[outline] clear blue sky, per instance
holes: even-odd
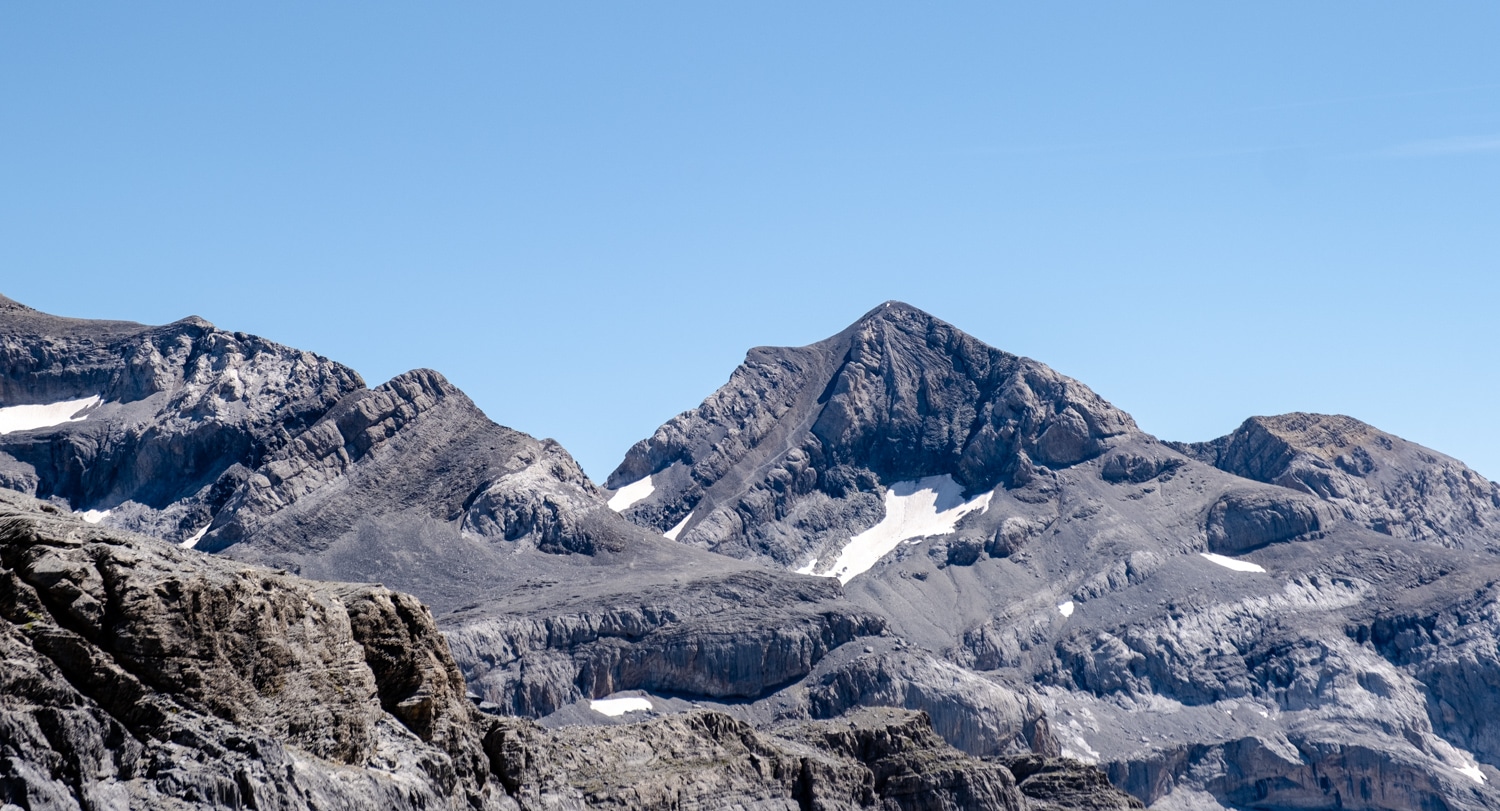
[[[1500,477],[1496,313],[1500,298],[1500,3],[444,3],[10,3],[0,4],[0,292],[51,313],[163,323],[190,314],[340,359],[375,384],[414,366],[440,369],[498,422],[562,442],[601,480],[632,443],[718,387],[753,344],[805,344],[833,333],[886,298],[929,309],[993,345],[1042,360],[1088,384],[1162,438],[1202,440],[1230,431],[1246,416],[1298,410],[1346,413],[1463,459],[1490,477]]]

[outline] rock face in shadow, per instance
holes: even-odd
[[[1210,509],[1206,527],[1208,547],[1210,551],[1227,555],[1241,554],[1272,543],[1317,536],[1327,520],[1315,499],[1289,494],[1262,491],[1231,491],[1220,497]]]
[[[504,712],[529,717],[542,717],[574,702],[632,689],[726,700],[758,698],[808,675],[829,651],[856,640],[884,632],[884,620],[843,602],[836,584],[812,578],[785,578],[765,571],[749,570],[728,576],[711,576],[669,584],[641,584],[631,590],[600,594],[535,612],[519,605],[500,615],[488,608],[458,613],[447,620],[449,639],[459,660],[467,662],[472,689]]]
[[[1185,453],[1234,474],[1309,494],[1327,502],[1347,519],[1393,537],[1500,552],[1500,485],[1488,481],[1460,462],[1346,416],[1294,413],[1271,417],[1251,417],[1230,435],[1205,443],[1174,445]]]

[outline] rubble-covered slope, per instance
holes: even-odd
[[[1021,811],[1035,806],[1004,763],[974,759],[944,744],[919,713],[864,711],[833,721],[757,729],[719,713],[697,712],[628,725],[547,730],[525,721],[481,714],[464,695],[464,683],[429,612],[413,598],[380,587],[316,582],[84,523],[51,505],[0,490],[0,644],[7,667],[0,669],[0,804],[39,811],[94,808],[426,809],[743,808],[776,809],[967,809]],[[1096,791],[1063,795],[1065,808],[1129,807],[1129,798],[1102,787],[1102,776],[1077,764],[1047,760],[1050,770],[1077,774]]]

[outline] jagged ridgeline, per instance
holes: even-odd
[[[1496,624],[1500,490],[1458,462],[1342,416],[1255,417],[1222,440],[1191,445],[1158,441],[1089,388],[1034,361],[1002,352],[915,308],[888,302],[831,338],[805,348],[755,348],[725,386],[636,445],[600,489],[560,446],[495,424],[435,371],[415,370],[374,388],[337,363],[192,318],[162,327],[56,318],[0,298],[0,485],[19,492],[3,558],[15,655],[37,674],[3,699],[1,798],[25,807],[72,807],[96,797],[213,807],[378,807],[402,785],[406,807],[891,808],[1443,808],[1500,808]],[[135,718],[97,668],[127,673],[186,727]],[[61,706],[93,714],[100,732],[57,734]],[[198,730],[201,722],[261,742],[251,753]],[[281,639],[295,651],[265,656],[244,640]],[[185,757],[200,764],[190,777],[160,778]],[[129,739],[129,763],[74,753],[115,751]],[[323,706],[309,684],[347,693]]]

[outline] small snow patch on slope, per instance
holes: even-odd
[[[654,708],[648,699],[639,697],[625,697],[627,698],[599,699],[590,701],[590,709],[610,717],[617,717],[629,712],[642,711],[649,711]]]
[[[112,510],[97,511],[99,510],[88,510],[78,514],[86,523],[97,524],[101,522],[111,514]]]
[[[1460,767],[1455,769],[1481,785],[1486,782],[1486,778],[1477,765],[1472,766]]]
[[[87,415],[80,416],[79,412],[99,404],[102,400],[98,395],[82,399],[66,401],[49,404],[37,404],[0,407],[0,435],[21,431],[33,430],[85,419]]]
[[[1254,563],[1212,553],[1199,553],[1202,557],[1218,565],[1235,571],[1244,572],[1265,573],[1266,569],[1259,565]]]
[[[607,502],[608,507],[617,512],[621,512],[638,502],[643,500],[650,496],[655,490],[650,475],[640,480],[623,486],[616,491]]]
[[[667,539],[675,541],[692,517],[691,512],[686,516],[677,524],[666,532],[664,535]]]
[[[206,525],[193,535],[181,542],[180,546],[184,548],[195,548],[197,544],[205,535],[209,528],[209,525]]]
[[[1069,617],[1073,614],[1075,606],[1073,601],[1070,600],[1057,605],[1057,609],[1062,616],[1066,618]]]
[[[878,561],[906,540],[951,533],[961,518],[975,511],[982,511],[988,507],[992,493],[985,493],[967,501],[962,500],[962,487],[947,474],[892,484],[884,495],[885,516],[878,524],[850,539],[827,573],[845,583],[874,566]]]

